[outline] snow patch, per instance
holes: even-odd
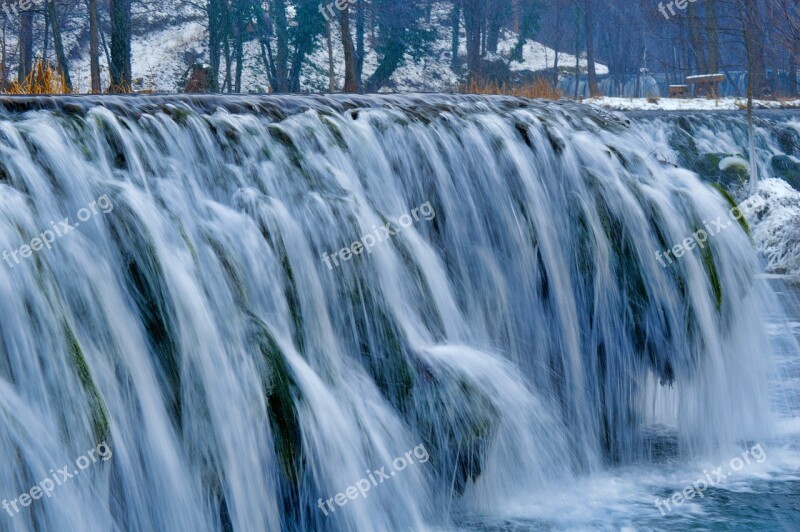
[[[586,103],[610,109],[624,111],[652,110],[661,111],[711,111],[716,110],[727,111],[744,109],[747,105],[747,100],[743,98],[736,98],[732,97],[715,99],[699,98],[690,98],[686,99],[676,98],[660,98],[656,99],[638,98],[604,97],[598,97],[585,100]],[[800,100],[780,101],[754,100],[754,109],[765,109],[800,108]]]
[[[749,171],[749,162],[741,157],[734,156],[730,156],[722,159],[719,163],[719,169],[723,172],[734,166],[739,166],[744,168]]]
[[[740,205],[751,228],[751,235],[758,251],[767,259],[766,273],[800,275],[800,193],[781,179],[771,178],[759,182],[756,194],[746,200]]]

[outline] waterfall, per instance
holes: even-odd
[[[510,98],[426,95],[371,97],[202,97],[6,99],[0,105],[0,379],[0,453],[8,459],[0,472],[1,497],[12,501],[41,482],[102,443],[110,450],[46,494],[0,516],[2,530],[416,530],[450,526],[464,516],[499,513],[504,506],[618,466],[649,462],[667,454],[700,457],[772,431],[766,384],[769,350],[759,312],[763,287],[753,280],[759,267],[749,238],[738,223],[708,238],[705,245],[667,263],[657,257],[729,213],[728,202],[690,171],[660,160],[643,125],[570,103],[540,103]]]

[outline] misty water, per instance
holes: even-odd
[[[6,100],[0,116],[0,278],[0,453],[8,458],[0,473],[0,498],[12,501],[103,442],[112,450],[43,496],[0,515],[1,530],[531,530],[604,528],[669,529],[789,529],[800,520],[800,348],[800,294],[790,279],[767,276],[748,236],[738,222],[665,267],[656,256],[730,211],[727,200],[686,167],[702,153],[737,154],[746,144],[742,117],[620,116],[569,103],[540,103],[510,98],[428,95],[365,97],[229,97],[75,98]],[[794,117],[776,113],[759,132],[758,155],[764,168],[783,145],[771,130],[793,124]],[[721,466],[727,479],[663,513],[654,502],[673,496]],[[727,473],[745,450],[748,462]]]

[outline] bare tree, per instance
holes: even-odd
[[[90,64],[91,86],[91,91],[96,94],[101,92],[99,54],[99,32],[98,23],[97,0],[88,0],[88,5],[90,29],[89,31],[90,35]]]
[[[590,96],[594,96],[599,94],[596,75],[596,71],[594,49],[594,34],[593,11],[593,4],[592,0],[583,0],[583,5],[586,39],[587,68],[588,76],[588,80]]]
[[[462,8],[464,13],[464,17],[466,34],[467,60],[468,73],[471,80],[479,79],[481,72],[481,35],[485,17],[484,13],[485,3],[483,0],[462,0]]]
[[[345,73],[344,88],[344,92],[353,93],[358,92],[358,84],[356,77],[355,50],[352,37],[350,30],[350,21],[349,4],[341,11],[340,22],[340,27],[342,44],[344,49]]]
[[[55,0],[47,0],[47,6],[48,12],[52,27],[55,53],[56,51],[57,68],[63,79],[64,85],[68,91],[72,92],[72,86],[66,56],[64,52],[61,29],[57,14]]]
[[[111,34],[111,64],[112,90],[117,93],[130,90],[131,82],[131,0],[110,0]]]
[[[288,21],[286,11],[286,5],[285,0],[273,0],[271,13],[274,17],[275,30],[277,39],[277,47],[275,61],[277,80],[276,92],[287,92],[289,88],[288,71],[289,49]]]
[[[329,83],[329,92],[333,94],[336,90],[335,75],[335,69],[333,53],[332,28],[331,21],[326,19],[326,37],[328,53]]]
[[[27,78],[31,71],[33,66],[33,12],[29,10],[20,13],[19,50],[18,82],[22,83]]]

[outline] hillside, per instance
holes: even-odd
[[[179,92],[184,75],[192,63],[209,62],[206,12],[199,4],[180,0],[174,3],[154,2],[146,7],[135,4],[133,18],[132,67],[135,90],[149,89],[160,92]],[[464,72],[454,72],[451,67],[450,21],[451,7],[446,3],[435,3],[432,8],[430,22],[423,23],[423,28],[435,35],[424,52],[415,58],[407,54],[404,63],[393,75],[384,92],[431,92],[452,91],[463,79]],[[64,35],[73,83],[78,92],[87,92],[90,86],[88,39],[85,22],[86,12],[82,2],[65,11]],[[522,61],[509,62],[510,53],[517,40],[515,32],[502,30],[498,52],[487,59],[504,62],[511,72],[527,74],[553,67],[556,51],[535,41],[528,41],[524,47]],[[320,36],[302,71],[301,81],[303,92],[328,92],[328,53],[325,36]],[[245,67],[243,73],[242,92],[269,92],[269,84],[257,38],[245,43]],[[344,73],[343,51],[339,30],[334,27],[333,36],[337,89],[341,89]],[[363,75],[368,76],[377,68],[378,58],[367,38]],[[558,65],[562,72],[574,70],[575,56],[561,52]],[[104,88],[108,83],[108,60],[101,43],[101,65]],[[13,51],[17,44],[13,35],[8,34],[6,48]],[[465,34],[462,26],[460,56],[466,55]],[[608,67],[597,63],[598,74],[608,73]],[[43,33],[43,23],[37,20],[36,32]],[[104,24],[105,40],[109,39],[106,19]],[[16,65],[9,60],[9,71],[14,72]],[[581,59],[581,67],[585,69],[586,61]]]

